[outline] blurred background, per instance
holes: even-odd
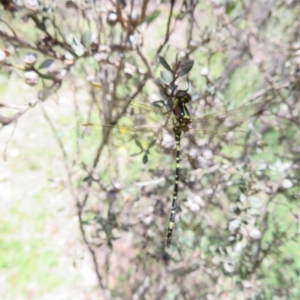
[[[0,154],[0,299],[280,299],[300,299],[299,207],[300,189],[300,103],[300,7],[298,1],[288,0],[244,1],[208,0],[159,1],[139,0],[66,1],[0,0]],[[182,141],[182,167],[179,185],[178,208],[171,246],[166,248],[166,232],[171,205],[175,172],[175,145],[172,129],[162,132],[155,130],[165,117],[152,109],[151,102],[160,98],[160,89],[156,79],[166,71],[158,60],[160,54],[172,67],[176,61],[194,60],[194,67],[182,82],[193,98],[188,105],[192,117],[196,119],[206,114],[201,128],[185,135]],[[137,121],[154,130],[130,130]],[[229,118],[233,125],[227,131],[224,125]],[[100,87],[92,87],[90,82],[98,82]],[[115,100],[118,107],[111,107]]]

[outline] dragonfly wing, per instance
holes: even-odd
[[[92,83],[92,86],[94,89],[98,104],[103,110],[104,114],[106,114],[106,121],[112,121],[121,117],[122,116],[129,116],[133,119],[146,119],[155,121],[161,119],[162,119],[162,110],[158,107],[154,106],[149,102],[145,102],[134,100],[126,96],[120,94],[114,91],[108,89],[97,83]],[[140,125],[140,123],[137,124]]]
[[[241,106],[234,109],[221,112],[208,114],[193,120],[192,127],[197,132],[205,134],[223,134],[237,127],[238,127],[248,119],[252,117],[257,116],[261,113],[268,103],[266,102],[256,102],[258,103],[253,103],[246,105]]]
[[[90,132],[100,132],[100,131],[104,132],[108,130],[114,133],[119,134],[123,136],[141,136],[147,133],[152,133],[150,134],[155,135],[162,132],[163,129],[172,126],[172,123],[169,123],[168,120],[171,119],[171,115],[166,115],[158,121],[159,120],[154,120],[148,116],[139,115],[135,114],[134,116],[123,115],[117,124],[102,124],[90,122],[82,125],[83,129],[87,129]]]
[[[85,123],[87,124],[82,124],[83,127],[87,128],[91,131],[107,130],[111,130],[115,132],[117,132],[124,135],[131,135],[150,132],[154,134],[161,130],[164,126],[164,123],[153,125],[134,125],[132,126],[120,125],[98,124],[92,123]]]

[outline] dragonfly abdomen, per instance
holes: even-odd
[[[167,245],[169,248],[171,241],[173,228],[174,226],[177,209],[176,203],[178,195],[179,173],[180,175],[180,147],[181,135],[181,131],[178,132],[174,131],[175,132],[176,150],[176,164],[175,177],[174,190],[173,194],[171,211],[169,221],[167,235]]]

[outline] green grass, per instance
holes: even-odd
[[[28,291],[28,286],[33,283],[38,284],[40,294],[61,284],[59,278],[51,275],[51,269],[57,265],[59,255],[53,249],[49,248],[46,237],[43,236],[43,227],[45,226],[46,214],[43,210],[36,213],[36,209],[25,211],[24,208],[12,207],[5,217],[0,219],[0,272],[5,275],[6,279],[7,289],[8,294],[15,295],[20,294],[24,296]],[[42,194],[37,194],[35,198],[36,205],[41,204],[40,198]]]
[[[14,295],[20,294],[24,297],[28,291],[28,285],[35,282],[39,287],[39,292],[42,293],[54,288],[60,284],[60,279],[54,276],[51,276],[51,269],[57,265],[58,254],[51,250],[47,250],[47,245],[46,241],[31,240],[25,242],[20,240],[10,240],[0,239],[0,265],[1,273],[5,274],[7,278],[7,290],[9,294]]]
[[[250,96],[261,87],[261,83],[263,80],[261,73],[256,65],[245,65],[241,67],[236,69],[232,76],[230,82],[229,80],[229,85],[226,90],[225,97],[229,103],[235,107]]]
[[[28,111],[20,120],[8,149],[8,158],[5,163],[1,158],[0,165],[1,212],[0,221],[0,273],[1,279],[0,298],[5,300],[26,299],[31,296],[35,299],[42,299],[43,295],[49,295],[62,287],[66,291],[72,291],[72,286],[78,277],[78,273],[72,273],[72,256],[58,243],[61,239],[73,244],[74,251],[80,251],[74,240],[75,236],[71,239],[61,235],[61,231],[74,215],[65,212],[67,208],[71,213],[70,197],[66,195],[61,183],[55,183],[57,178],[64,178],[65,174],[61,161],[61,154],[46,123],[37,107]],[[12,127],[7,127],[2,130],[2,139],[6,141]],[[48,102],[47,106],[54,105]],[[75,222],[75,231],[77,227]]]

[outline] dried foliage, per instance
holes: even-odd
[[[30,109],[43,114],[48,121],[60,147],[66,172],[66,186],[70,191],[76,204],[82,237],[92,257],[103,299],[300,299],[299,229],[300,139],[300,39],[299,4],[294,0],[240,1],[148,1],[25,1],[0,1],[4,8],[0,23],[0,66],[2,75],[14,82],[16,90],[25,82],[36,95],[19,101],[13,97],[10,103],[1,102],[0,121],[3,126],[11,126]],[[173,244],[169,250],[165,249],[165,236],[174,176],[174,140],[170,134],[159,136],[156,147],[150,132],[145,130],[142,135],[125,133],[120,124],[138,120],[144,125],[151,121],[159,124],[154,113],[143,114],[142,103],[148,103],[149,94],[159,90],[155,79],[163,69],[162,78],[166,79],[171,68],[167,63],[175,62],[176,53],[181,61],[195,60],[192,71],[189,66],[180,75],[189,74],[189,92],[194,96],[189,108],[195,117],[245,104],[258,103],[259,110],[253,114],[244,109],[234,111],[239,121],[244,121],[243,132],[239,123],[226,134],[187,134],[183,145],[182,174],[179,197],[180,209],[174,231]],[[63,97],[67,94],[70,105],[72,148],[48,112],[48,104]],[[104,88],[100,94],[88,84],[94,80],[113,91],[128,96],[126,104],[115,109],[107,99],[110,92]],[[81,124],[97,122],[110,125],[102,127],[97,133],[88,133]],[[132,105],[132,99],[143,99],[139,106],[138,101]],[[143,154],[145,165],[137,154]]]

